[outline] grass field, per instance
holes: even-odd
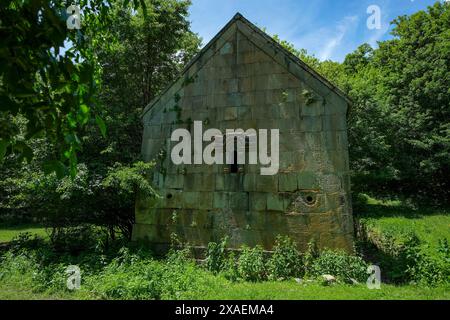
[[[438,209],[413,209],[404,205],[398,201],[388,201],[384,202],[369,198],[368,197],[366,205],[356,214],[360,225],[364,227],[368,239],[381,248],[383,239],[390,236],[392,243],[389,245],[396,246],[400,246],[407,235],[414,234],[421,241],[421,251],[429,255],[433,255],[437,252],[440,242],[445,240],[450,244],[450,210]]]
[[[0,283],[0,300],[65,300],[74,299],[74,296],[70,294],[62,294],[56,295],[47,293],[43,293],[33,292],[33,290],[16,284],[12,284]]]
[[[364,285],[342,285],[324,286],[317,284],[300,285],[296,283],[286,282],[277,282],[251,283],[246,282],[228,285],[230,286],[221,287],[219,291],[206,293],[201,299],[206,299],[267,300],[361,300],[404,300],[419,299],[423,300],[432,299],[439,299],[450,300],[450,286],[445,287],[431,288],[410,285],[402,286],[382,285],[380,290],[370,290]]]
[[[423,247],[424,251],[431,252],[436,249],[439,240],[446,239],[450,242],[450,215],[436,214],[437,215],[419,216],[412,218],[408,218],[397,216],[392,217],[372,218],[367,219],[367,223],[373,235],[392,234],[407,234],[412,231],[416,234],[420,241],[424,243]]]
[[[25,233],[27,232],[32,234],[36,234],[41,237],[47,238],[47,234],[44,228],[35,224],[26,224],[18,225],[4,224],[0,224],[0,243],[4,243],[10,241],[21,233]]]
[[[218,279],[217,284],[200,294],[193,297],[193,299],[206,300],[322,300],[450,300],[450,286],[442,286],[435,288],[431,288],[409,285],[400,286],[382,285],[380,290],[370,290],[363,284],[354,286],[348,285],[343,285],[323,286],[319,284],[307,284],[303,285],[293,282],[231,283],[222,279]],[[99,298],[85,293],[80,294],[76,292],[72,293],[68,292],[53,294],[42,292],[33,292],[33,290],[19,286],[16,284],[3,284],[0,284],[0,300],[30,300],[79,299],[94,299]]]
[[[361,219],[373,232],[384,233],[390,233],[405,234],[409,232],[414,232],[420,240],[431,245],[437,243],[439,239],[446,239],[450,242],[450,211],[442,209],[413,209],[404,205],[398,201],[379,201],[368,197],[366,206],[358,212],[356,212]]]

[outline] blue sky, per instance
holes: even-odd
[[[389,32],[391,28],[389,23],[399,15],[411,14],[427,7],[435,2],[434,0],[192,0],[190,15],[192,30],[202,36],[204,45],[238,12],[260,27],[265,27],[270,34],[278,34],[281,39],[287,40],[292,43],[298,48],[305,48],[310,53],[322,60],[329,59],[342,62],[346,55],[354,50],[361,44],[365,42],[375,46],[377,41],[384,40],[391,38]],[[371,5],[377,5],[381,10],[381,29],[369,30],[366,23],[369,16],[366,9]]]

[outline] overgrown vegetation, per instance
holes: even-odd
[[[301,298],[311,290],[320,295],[314,298],[324,297],[322,290],[327,291],[329,286],[323,287],[322,275],[329,274],[336,277],[336,283],[331,285],[339,294],[330,294],[329,298],[337,298],[352,297],[352,293],[375,298],[390,298],[389,293],[404,290],[414,297],[413,292],[428,292],[429,297],[446,297],[441,288],[448,286],[448,282],[433,282],[435,287],[434,296],[424,285],[401,290],[383,283],[382,290],[377,294],[373,294],[365,287],[367,263],[358,256],[329,250],[317,251],[313,243],[305,254],[298,253],[290,238],[279,236],[273,255],[265,254],[260,247],[253,248],[243,247],[238,254],[224,250],[226,242],[210,244],[209,248],[219,248],[219,250],[209,250],[205,264],[197,265],[188,246],[183,249],[173,249],[163,258],[157,258],[144,246],[121,241],[105,244],[104,236],[97,234],[91,243],[84,242],[80,250],[74,255],[72,243],[56,244],[28,235],[22,235],[13,241],[9,250],[0,254],[0,281],[3,287],[13,287],[41,296],[82,299],[183,299],[222,298]],[[79,289],[71,291],[67,286],[68,276],[67,267],[77,265],[81,271],[81,285]],[[254,290],[259,287],[264,288],[290,287],[289,292],[285,292],[283,296],[273,291],[261,291],[258,295]],[[236,295],[232,288],[243,290],[242,295]],[[245,292],[254,292],[252,296],[245,296]],[[285,262],[288,268],[280,268]],[[392,295],[391,298],[407,298]],[[292,289],[298,293],[291,296]],[[79,230],[71,230],[74,235]],[[259,285],[255,283],[268,283]]]
[[[339,283],[355,283],[360,281],[364,282],[367,278],[367,269],[368,265],[361,257],[350,255],[347,252],[326,250],[321,251],[317,250],[315,244],[311,242],[307,251],[303,253],[299,252],[294,242],[288,236],[278,236],[272,253],[265,253],[259,245],[253,248],[242,246],[238,259],[234,259],[234,253],[227,255],[226,251],[222,250],[220,255],[209,250],[207,253],[206,264],[206,268],[212,271],[216,274],[222,274],[227,278],[234,281],[238,280],[243,281],[258,282],[263,281],[282,281],[295,278],[319,279],[324,275],[334,275]],[[222,241],[221,244],[211,243],[209,247],[222,247],[227,242]],[[216,262],[214,270],[209,263],[212,259]],[[232,273],[235,277],[229,277],[230,269],[235,271]],[[230,267],[230,263],[235,265]],[[216,267],[221,265],[221,269]]]
[[[286,279],[294,277],[298,277],[305,273],[302,258],[295,244],[289,237],[285,237],[279,236],[276,241],[275,245],[273,249],[273,253],[271,257],[267,263],[267,268],[269,275],[269,279],[273,280]]]
[[[356,206],[359,238],[361,249],[365,256],[381,267],[384,272],[384,280],[395,283],[420,283],[424,285],[431,285],[450,282],[450,257],[449,253],[450,229],[450,217],[448,213],[440,210],[420,209],[405,205],[399,202],[383,202],[365,198],[370,204]]]

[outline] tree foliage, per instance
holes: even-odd
[[[350,86],[350,94],[356,101],[353,123],[353,144],[351,148],[353,163],[356,167],[360,182],[364,183],[366,190],[396,192],[410,197],[432,199],[435,203],[449,201],[450,127],[450,4],[437,2],[426,11],[420,11],[410,16],[403,16],[395,19],[393,31],[394,39],[379,43],[379,48],[374,50],[365,44],[354,53],[347,56],[344,65]]]
[[[147,2],[145,16],[141,10],[136,14],[129,8],[118,5],[111,11],[111,19],[115,22],[106,33],[92,35],[98,38],[94,43],[93,50],[96,54],[102,71],[101,80],[102,85],[98,100],[105,106],[100,113],[108,129],[108,137],[103,137],[95,126],[91,126],[85,133],[83,137],[85,151],[81,155],[82,160],[93,165],[103,164],[107,166],[112,165],[117,162],[129,163],[140,159],[140,151],[142,135],[142,126],[141,115],[144,107],[164,89],[179,73],[185,64],[198,50],[200,39],[190,31],[187,18],[190,1],[165,0]]]
[[[3,216],[19,214],[25,217],[38,217],[52,227],[59,228],[86,223],[92,223],[106,227],[113,238],[117,228],[127,237],[131,237],[131,227],[134,221],[134,207],[135,197],[138,193],[148,196],[157,196],[146,179],[153,165],[140,162],[141,127],[141,113],[146,104],[174,79],[189,58],[197,52],[200,42],[199,38],[189,30],[188,13],[189,1],[165,0],[145,1],[138,11],[126,1],[110,0],[108,11],[108,21],[114,22],[109,29],[96,30],[96,24],[83,24],[83,36],[89,39],[84,48],[93,56],[85,62],[95,62],[95,73],[97,90],[93,92],[97,107],[94,118],[92,110],[88,111],[89,120],[81,127],[74,128],[77,142],[82,148],[77,149],[77,163],[71,177],[65,177],[65,168],[56,156],[58,144],[52,136],[45,134],[27,138],[29,120],[20,109],[10,123],[18,128],[12,137],[25,142],[33,151],[34,157],[28,165],[21,162],[20,155],[8,153],[1,169],[0,208]],[[48,173],[55,170],[60,176]]]
[[[91,114],[98,114],[99,105],[96,96],[99,84],[98,74],[99,70],[94,53],[91,49],[91,39],[87,36],[90,29],[100,34],[105,31],[110,22],[109,12],[112,1],[96,0],[61,1],[49,0],[4,0],[0,7],[0,94],[0,161],[8,153],[16,153],[30,161],[34,153],[29,142],[34,137],[45,137],[51,140],[54,145],[53,159],[47,163],[46,168],[61,175],[66,173],[64,163],[69,163],[71,176],[76,174],[77,152],[82,148],[79,133],[91,120]],[[78,5],[82,10],[82,24],[80,29],[69,29],[66,24],[72,12],[68,9],[70,5]],[[18,128],[10,120],[19,114],[27,120],[24,134],[21,139],[17,139]],[[103,128],[101,117],[96,115],[97,123]],[[134,1],[136,6],[144,1]]]

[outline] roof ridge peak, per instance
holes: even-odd
[[[240,12],[236,12],[236,13],[233,18],[234,19],[236,19],[244,17]]]

